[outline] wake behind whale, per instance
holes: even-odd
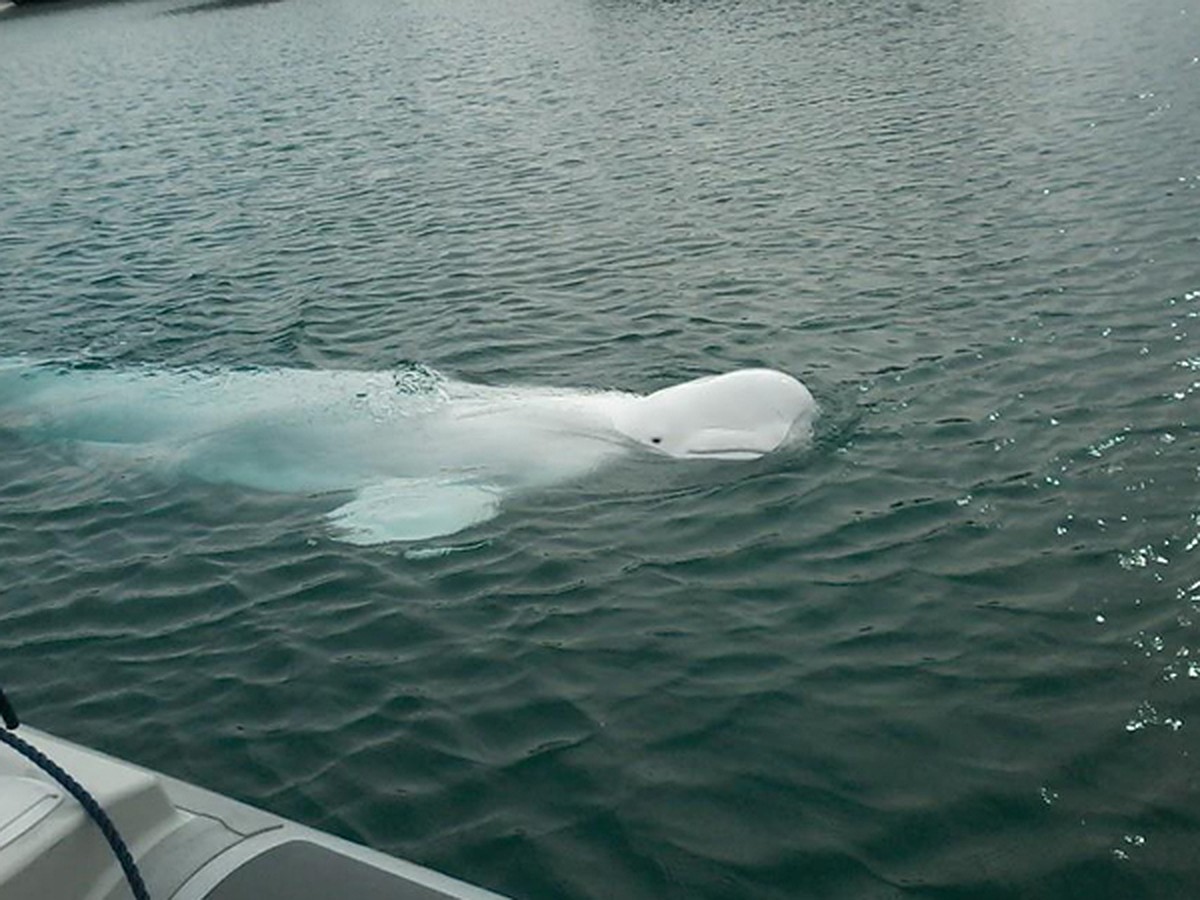
[[[353,491],[354,497],[328,514],[339,538],[362,544],[419,540],[452,534],[497,515],[505,496],[574,480],[622,457],[653,454],[678,459],[755,459],[809,435],[817,406],[808,390],[793,377],[770,369],[746,369],[689,381],[644,396],[621,391],[468,384],[419,366],[381,371],[257,368],[235,369],[93,368],[12,362],[0,365],[0,426],[31,440],[61,442],[83,454],[115,456],[179,475],[267,491],[313,494]]]

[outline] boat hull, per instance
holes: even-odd
[[[311,900],[341,896],[375,900],[505,900],[500,895],[291,821],[224,796],[24,726],[19,736],[57,763],[89,791],[113,821],[136,860],[150,896],[186,900]],[[125,900],[130,894],[122,870],[97,826],[56,782],[9,746],[0,746],[0,895],[7,900],[44,900],[49,897],[71,897],[83,900]]]

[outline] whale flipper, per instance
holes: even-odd
[[[327,518],[343,541],[360,545],[368,545],[399,541],[417,541],[451,534],[494,517],[499,510],[502,493],[493,487],[465,482],[446,477],[390,479],[361,488],[354,499],[327,514]]]

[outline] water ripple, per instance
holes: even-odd
[[[275,496],[164,480],[22,443],[0,423],[0,640],[6,688],[37,724],[519,897],[1184,897],[1195,883],[1194,738],[1200,715],[1196,424],[1189,405],[1197,388],[1196,53],[1180,5],[783,2],[411,4],[143,1],[0,12],[0,76],[6,85],[0,190],[0,355],[129,364],[387,369],[412,361],[473,381],[652,390],[691,376],[763,364],[803,376],[823,406],[813,446],[742,467],[626,467],[521,499],[452,544],[364,548],[335,543],[316,525],[332,498]]]

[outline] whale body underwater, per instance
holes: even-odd
[[[378,371],[265,368],[223,369],[114,368],[10,362],[0,364],[0,427],[31,441],[52,442],[98,458],[117,458],[207,481],[266,491],[312,494],[354,493],[328,514],[336,538],[360,544],[423,540],[452,534],[496,516],[506,496],[575,480],[613,461],[638,455],[683,460],[753,460],[810,437],[817,405],[808,389],[793,376],[771,369],[744,369],[698,378],[645,395],[620,391],[469,384],[420,366]]]

